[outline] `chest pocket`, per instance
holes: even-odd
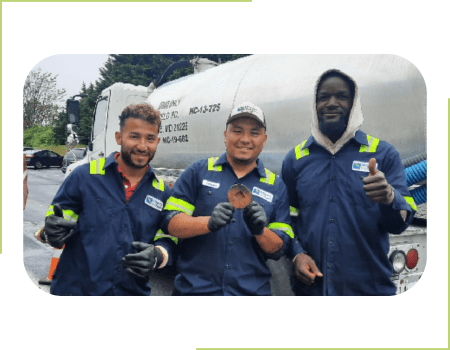
[[[346,178],[346,184],[344,193],[349,203],[360,206],[367,207],[372,205],[372,201],[368,198],[363,188],[364,184],[361,178],[363,176],[368,176],[368,172],[352,171]]]
[[[197,198],[195,206],[194,216],[209,216],[212,212],[215,207],[218,203],[227,201],[226,194],[226,190],[222,189],[222,185],[218,188],[208,186],[201,184],[198,190],[197,194]],[[220,182],[216,181],[207,180],[205,181],[213,182],[218,184]]]
[[[321,193],[323,190],[323,186],[320,186],[318,181],[319,175],[318,173],[313,173],[306,176],[304,171],[297,180],[296,185],[297,194],[299,201],[299,208],[303,208],[310,207],[319,203]]]
[[[85,195],[83,198],[83,220],[80,220],[80,224],[82,224],[86,230],[90,230],[105,227],[103,226],[112,221],[116,218],[117,214],[118,205],[114,203],[116,203],[116,199],[107,196],[89,195]]]

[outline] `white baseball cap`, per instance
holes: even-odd
[[[227,124],[232,121],[240,117],[249,117],[254,119],[260,122],[266,129],[265,117],[262,109],[250,102],[246,102],[234,107],[231,112],[227,120]]]

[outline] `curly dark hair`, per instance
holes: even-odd
[[[337,77],[343,79],[349,86],[352,97],[351,95],[352,101],[355,95],[355,85],[354,81],[345,74],[337,70],[332,69],[326,73],[321,77],[320,81],[317,86],[316,97],[317,99],[317,90],[318,92],[323,81],[329,78],[333,77]]]
[[[120,130],[122,131],[126,121],[129,118],[134,118],[143,120],[151,124],[157,125],[159,130],[161,124],[160,113],[159,111],[153,108],[150,104],[146,103],[139,103],[137,104],[133,104],[126,107],[123,111],[119,117],[120,123]]]

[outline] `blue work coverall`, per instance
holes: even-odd
[[[387,256],[389,249],[389,233],[399,234],[405,230],[412,220],[417,209],[407,187],[403,166],[398,153],[392,145],[357,130],[354,138],[349,140],[334,156],[311,137],[290,151],[284,159],[281,176],[288,189],[292,215],[297,217],[293,225],[296,236],[290,251],[291,257],[303,252],[311,256],[324,276],[315,278],[315,282],[310,287],[293,278],[293,289],[297,295],[394,295],[396,289],[390,277],[394,270]],[[370,158],[376,159],[378,169],[384,173],[387,181],[395,190],[395,198],[391,205],[378,204],[371,201],[366,195],[361,177],[369,176],[368,163]],[[401,217],[400,210],[407,210],[406,222]]]
[[[174,284],[174,295],[271,295],[270,283],[271,273],[266,264],[268,256],[264,254],[256,240],[248,228],[243,217],[243,210],[235,209],[231,222],[218,231],[182,240],[177,265],[178,274]],[[293,237],[289,214],[289,207],[286,187],[279,177],[266,169],[260,159],[253,171],[238,179],[223,153],[218,159],[214,157],[195,162],[185,170],[175,184],[172,196],[168,199],[165,209],[171,213],[164,221],[168,223],[171,217],[181,212],[191,216],[210,216],[213,210],[218,203],[227,201],[227,192],[233,184],[244,184],[252,191],[253,199],[264,208],[268,221],[267,227],[277,234],[283,241],[283,247],[273,258],[279,258],[288,248]]]
[[[160,229],[163,218],[166,213],[162,210],[165,202],[170,195],[170,188],[157,179],[151,166],[141,180],[128,202],[126,202],[124,185],[120,174],[117,169],[118,165],[114,158],[115,151],[106,159],[100,159],[76,168],[62,184],[53,200],[47,215],[53,215],[53,204],[60,204],[66,219],[78,221],[75,232],[66,242],[51,284],[51,294],[62,295],[150,295],[151,290],[148,280],[135,278],[122,267],[122,259],[125,255],[137,252],[130,244],[134,241],[159,244],[166,249],[171,257],[172,245],[178,240],[165,234]]]

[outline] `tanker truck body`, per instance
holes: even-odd
[[[119,149],[115,141],[114,132],[118,130],[120,112],[131,103],[146,101],[159,110],[161,114],[160,142],[156,155],[151,164],[163,179],[172,184],[180,173],[190,164],[199,159],[219,155],[225,151],[223,135],[229,113],[233,106],[248,101],[262,107],[266,118],[268,140],[260,157],[268,169],[279,175],[282,162],[288,151],[309,137],[314,89],[317,78],[326,70],[333,68],[341,70],[354,78],[359,87],[362,109],[365,118],[361,129],[392,144],[398,151],[402,159],[413,159],[419,155],[426,158],[426,87],[422,76],[415,66],[401,57],[390,55],[253,55],[217,66],[210,64],[198,73],[169,82],[156,88],[151,85],[147,87],[118,83],[104,90],[99,98],[96,109],[90,150],[83,162],[106,156]],[[391,235],[391,247],[388,254],[397,272],[391,277],[397,286],[397,294],[406,291],[417,282],[424,270],[426,259],[426,230],[424,226],[413,225],[401,235]],[[290,263],[284,258],[277,262],[269,261],[272,272],[272,294],[277,295],[291,295],[288,279]],[[419,207],[421,222],[426,224],[426,205]],[[426,174],[425,180],[413,185],[417,187],[426,185]]]

